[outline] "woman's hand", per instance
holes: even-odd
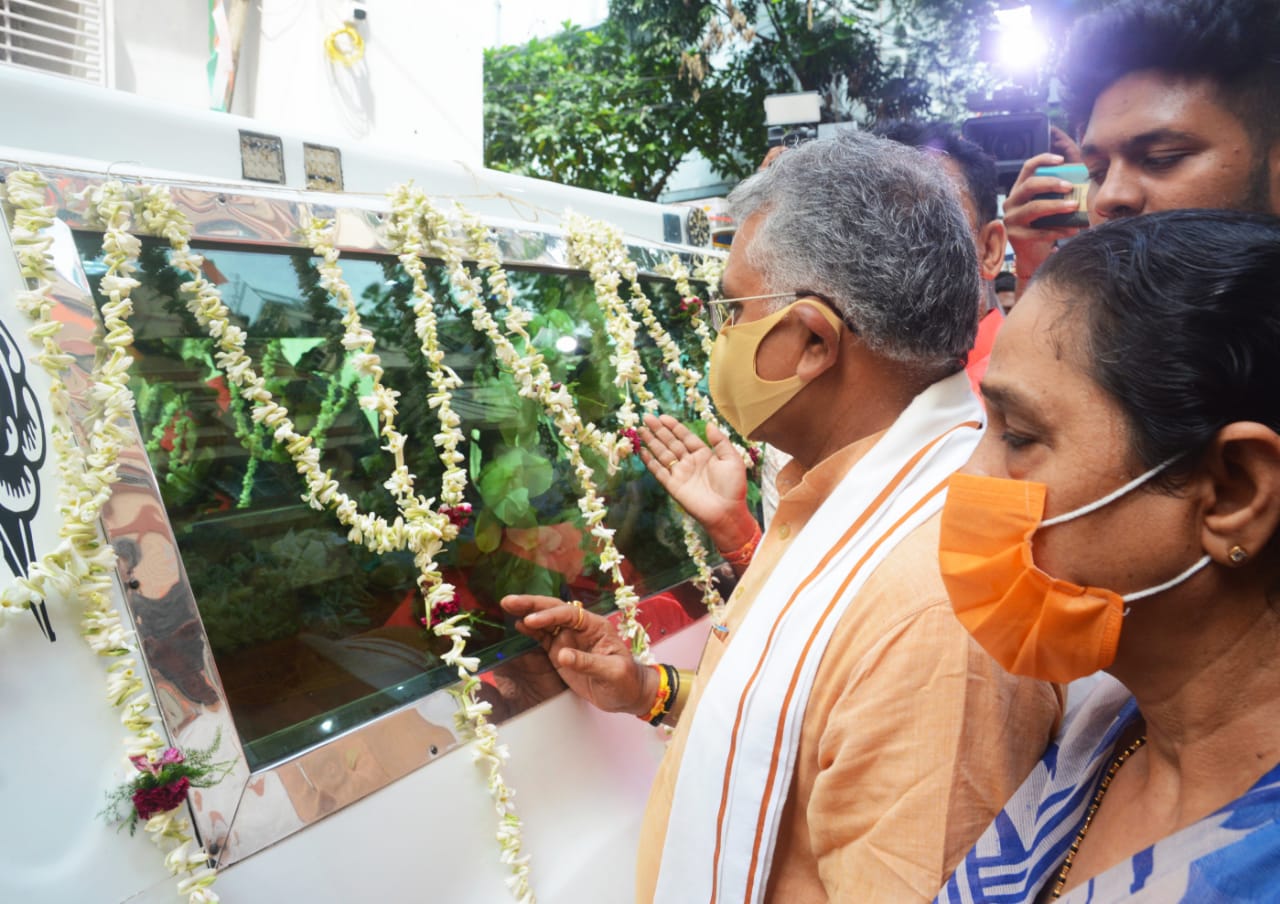
[[[515,628],[542,645],[560,676],[573,691],[602,710],[643,715],[649,711],[657,697],[658,679],[653,670],[636,661],[627,645],[618,634],[609,620],[582,608],[581,604],[567,603],[555,598],[531,595],[510,595],[501,600],[501,607],[516,618]]]
[[[705,528],[713,543],[722,551],[733,551],[754,535],[756,525],[746,505],[747,478],[745,465],[729,438],[713,424],[707,425],[708,446],[676,419],[666,415],[658,417],[646,414],[640,434],[644,444],[639,454],[650,471],[681,507]]]

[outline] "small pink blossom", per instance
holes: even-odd
[[[431,623],[438,623],[446,620],[458,614],[462,610],[456,597],[438,603],[433,606],[431,612]]]
[[[444,505],[439,508],[440,513],[449,519],[451,523],[460,529],[466,526],[470,519],[472,512],[472,506],[468,503],[464,502],[454,506]]]

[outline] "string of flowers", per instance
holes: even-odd
[[[320,286],[336,300],[343,312],[343,348],[354,353],[351,364],[354,371],[370,379],[372,386],[370,394],[359,399],[361,407],[376,413],[381,424],[380,435],[387,441],[383,448],[394,456],[393,473],[383,484],[395,500],[400,515],[396,524],[404,524],[408,549],[413,553],[418,572],[417,582],[429,615],[437,605],[453,600],[456,588],[444,580],[435,557],[445,544],[457,538],[460,525],[449,513],[451,506],[445,505],[445,511],[435,511],[434,500],[417,495],[414,486],[414,476],[406,466],[404,453],[406,437],[395,425],[399,392],[382,383],[385,372],[374,349],[375,337],[363,324],[352,292],[342,273],[334,240],[335,222],[308,216],[301,225],[301,232],[320,262],[318,268]],[[465,474],[455,467],[463,457],[455,450],[462,437],[452,436],[452,450],[449,464],[455,473],[447,474],[450,497],[457,504],[465,487]],[[449,427],[442,422],[442,431],[457,433],[458,420],[450,409],[445,410],[453,418]]]
[[[711,294],[717,294],[724,267],[724,260],[707,254],[699,262],[694,271],[694,277],[708,287]],[[698,305],[692,312],[691,323],[705,354],[709,360],[714,344],[714,336],[707,321],[701,316],[702,305]],[[685,299],[696,298],[689,283],[688,271],[676,255],[672,256],[673,277],[678,293]]]
[[[245,330],[233,324],[217,288],[202,275],[203,258],[190,249],[191,226],[164,188],[144,189],[135,208],[118,182],[109,182],[90,192],[94,213],[104,227],[104,351],[96,360],[89,395],[92,408],[85,446],[78,446],[69,428],[51,430],[61,478],[62,542],[0,599],[0,616],[45,598],[49,589],[84,600],[83,634],[94,651],[114,659],[108,667],[108,696],[131,735],[125,747],[137,775],[130,798],[152,841],[171,849],[165,861],[191,904],[219,900],[211,887],[217,876],[206,853],[192,840],[189,821],[178,815],[187,788],[200,778],[201,751],[180,752],[163,744],[127,633],[111,603],[114,551],[97,537],[97,520],[110,492],[133,401],[127,385],[133,335],[127,324],[140,244],[127,230],[135,213],[142,230],[169,240],[171,266],[188,277],[181,287],[189,309],[216,343],[215,363],[252,407],[251,418],[287,450],[307,486],[302,498],[315,508],[332,508],[349,531],[348,538],[378,552],[412,549],[428,611],[455,595],[433,560],[445,543],[455,538],[467,516],[460,422],[449,401],[461,381],[444,363],[435,330],[434,301],[427,288],[420,255],[442,250],[461,302],[521,383],[521,395],[540,400],[557,426],[583,495],[579,504],[591,534],[601,544],[600,563],[616,584],[615,600],[623,615],[622,629],[637,657],[648,658],[648,637],[634,617],[638,599],[621,574],[621,562],[583,448],[593,449],[613,464],[635,438],[633,396],[646,408],[656,407],[634,348],[638,328],[617,291],[621,277],[607,263],[628,264],[608,240],[581,241],[585,260],[600,259],[591,270],[615,346],[613,362],[627,391],[619,434],[607,434],[581,420],[567,391],[554,382],[525,330],[530,315],[516,307],[495,243],[481,222],[459,210],[468,250],[504,308],[503,323],[525,346],[522,355],[484,308],[480,281],[470,275],[445,219],[418,193],[392,195],[398,213],[388,231],[414,284],[415,329],[428,362],[441,431],[433,439],[447,470],[438,511],[416,491],[403,458],[405,437],[394,426],[398,393],[382,385],[382,367],[338,265],[332,224],[310,219],[303,228],[322,263],[321,284],[345,308],[343,347],[353,352],[353,368],[373,381],[373,390],[360,404],[376,413],[396,467],[386,484],[401,514],[392,522],[362,511],[320,467],[315,438],[300,436],[245,354]],[[459,671],[457,728],[475,744],[500,820],[498,836],[512,894],[521,902],[532,902],[528,857],[521,849],[521,825],[500,772],[509,755],[487,718],[491,707],[477,698],[479,659],[464,655],[470,629],[461,613],[436,624],[433,631],[452,642],[444,661]],[[33,284],[18,304],[38,321],[29,334],[44,349],[37,359],[54,376],[50,407],[65,420],[68,393],[60,377],[73,361],[55,342],[61,325],[52,319],[50,239],[42,232],[53,223],[53,210],[44,205],[45,184],[37,175],[14,173],[6,192],[15,211],[13,234],[23,273]],[[638,284],[631,264],[633,292]]]
[[[422,220],[415,214],[421,200],[426,196],[410,185],[400,185],[390,192],[391,212],[387,228],[387,236],[404,270],[410,276],[415,327],[433,391],[428,397],[428,405],[437,412],[440,431],[433,436],[433,443],[439,450],[439,458],[445,469],[442,480],[441,501],[448,507],[446,513],[456,522],[464,525],[472,507],[464,501],[467,476],[461,465],[465,457],[457,450],[462,441],[461,420],[452,407],[452,392],[462,386],[462,379],[444,363],[444,353],[439,345],[434,297],[427,286],[426,270],[422,257],[426,252],[426,240],[421,231]]]
[[[457,449],[462,440],[461,421],[451,404],[452,393],[463,381],[444,363],[444,353],[438,342],[435,299],[428,287],[423,259],[429,241],[423,233],[424,219],[420,212],[430,204],[422,191],[409,184],[398,186],[390,193],[391,210],[386,229],[387,241],[411,280],[415,328],[433,389],[427,403],[436,411],[441,430],[432,438],[445,469],[442,481],[442,511],[457,527],[465,524],[472,508],[464,500],[467,473],[460,466],[465,457]],[[460,681],[448,691],[458,705],[453,718],[460,736],[470,743],[474,759],[486,770],[486,785],[498,817],[497,839],[502,863],[508,867],[507,887],[519,904],[535,904],[536,900],[530,884],[530,858],[523,850],[523,825],[514,805],[514,792],[506,783],[501,770],[510,757],[507,746],[499,744],[497,730],[489,720],[491,704],[478,698],[481,683],[476,676],[480,664],[478,658],[465,653],[471,631],[467,614],[461,611],[437,621],[439,608],[428,607],[426,618],[436,636],[449,638],[452,646],[440,659],[455,670]]]
[[[604,301],[624,305],[616,289],[622,277],[630,282],[629,300],[661,354],[664,368],[684,390],[686,402],[705,422],[720,424],[710,401],[700,387],[702,374],[683,364],[680,349],[657,317],[639,279],[638,267],[626,252],[623,235],[616,227],[573,214],[565,221],[571,259],[585,265],[596,281],[597,295]],[[681,509],[682,533],[687,553],[696,570],[693,584],[701,590],[704,604],[713,617],[719,617],[723,607],[723,600],[715,584],[696,522]],[[683,287],[678,289],[686,302],[698,302],[690,297],[687,273],[678,257],[672,255],[671,266],[684,275]],[[751,452],[735,445],[748,468],[754,463]],[[685,307],[694,319],[698,317],[698,304]],[[632,342],[634,335],[634,321],[628,315],[627,320],[633,325]],[[610,293],[613,298],[605,300],[604,292]]]
[[[619,429],[615,440],[606,444],[614,451],[608,458],[610,473],[614,473],[620,458],[638,451],[640,445],[637,430],[641,419],[635,410],[634,399],[639,399],[642,407],[647,413],[657,413],[658,401],[646,385],[647,375],[635,346],[639,327],[618,291],[621,280],[621,269],[629,263],[620,230],[578,214],[568,214],[564,221],[569,263],[587,271],[593,282],[597,300],[605,317],[606,330],[614,345],[610,360],[615,369],[615,385],[623,389],[624,401],[617,414]]]
[[[13,240],[29,289],[20,296],[17,305],[37,322],[28,334],[43,347],[36,359],[51,377],[50,404],[55,420],[49,433],[58,459],[59,509],[63,517],[58,546],[15,583],[28,605],[53,590],[65,600],[82,603],[81,633],[92,650],[111,661],[107,668],[107,700],[121,711],[121,722],[127,731],[126,754],[136,763],[158,763],[165,745],[155,727],[152,700],[140,677],[136,654],[112,600],[115,550],[98,537],[98,519],[117,479],[119,454],[127,439],[134,399],[127,386],[133,335],[127,321],[133,309],[129,294],[139,283],[132,277],[140,244],[128,232],[132,209],[119,182],[109,181],[88,194],[92,213],[105,226],[103,248],[106,268],[99,287],[107,299],[101,311],[105,334],[88,383],[85,445],[78,444],[68,422],[69,394],[62,377],[74,361],[56,342],[62,325],[53,319],[51,238],[43,232],[53,224],[53,209],[45,205],[46,181],[36,172],[12,172],[6,179],[6,194],[13,211]],[[209,904],[219,899],[211,887],[217,877],[206,852],[194,842],[189,821],[179,814],[185,794],[164,809],[149,809],[143,826],[150,839],[167,853],[165,864],[190,904]]]
[[[700,388],[701,374],[683,365],[679,348],[657,318],[639,280],[638,267],[627,255],[622,232],[616,227],[578,215],[570,215],[565,222],[571,261],[583,266],[595,280],[597,296],[606,307],[615,306],[622,308],[626,323],[630,325],[629,346],[633,349],[636,326],[617,290],[622,279],[627,278],[630,286],[629,300],[661,354],[665,370],[671,374],[684,391],[687,404],[705,421],[719,424],[710,402]],[[721,611],[723,601],[716,587],[696,523],[681,509],[682,532],[686,550],[697,571],[692,583],[702,591],[704,606],[715,615]],[[656,400],[651,410],[656,410]]]
[[[442,579],[433,559],[445,543],[458,535],[457,512],[434,512],[429,501],[413,493],[412,478],[403,466],[404,437],[394,427],[395,393],[381,385],[382,368],[372,351],[372,337],[362,325],[332,249],[331,225],[312,221],[305,228],[324,264],[321,268],[323,286],[345,306],[343,347],[356,352],[352,366],[375,383],[372,393],[360,401],[364,407],[378,411],[387,450],[396,455],[397,469],[386,483],[402,513],[391,525],[374,514],[363,513],[318,464],[319,454],[308,438],[298,435],[285,408],[276,403],[244,351],[245,331],[229,322],[229,314],[216,287],[201,275],[202,258],[190,250],[190,224],[165,190],[152,187],[141,200],[139,219],[148,230],[167,239],[171,248],[170,265],[191,277],[179,289],[190,297],[187,308],[218,343],[217,364],[253,405],[252,418],[272,429],[276,442],[284,445],[308,487],[302,498],[315,508],[331,507],[349,530],[348,538],[379,553],[405,548],[413,551],[428,611],[454,598],[454,588]],[[443,661],[456,667],[463,682],[454,695],[460,706],[457,717],[460,730],[476,741],[477,756],[489,764],[489,785],[503,817],[498,834],[503,859],[513,870],[507,884],[521,904],[534,902],[528,883],[528,858],[521,853],[519,823],[509,805],[513,793],[502,781],[498,768],[508,752],[496,742],[496,731],[483,717],[490,707],[476,698],[478,659],[462,655],[470,628],[459,622],[460,616],[435,625],[435,634],[452,639],[453,647]]]
[[[430,254],[444,261],[460,307],[471,316],[473,328],[489,338],[499,362],[515,377],[520,396],[539,401],[556,427],[574,475],[579,493],[578,505],[591,536],[600,544],[599,561],[601,571],[610,575],[614,585],[614,601],[621,614],[619,629],[635,656],[646,662],[650,659],[648,634],[637,619],[638,597],[621,572],[623,558],[613,541],[614,531],[604,525],[606,506],[596,487],[593,470],[583,457],[583,447],[592,448],[608,460],[607,438],[598,428],[583,422],[567,389],[553,379],[541,354],[537,352],[525,328],[532,316],[518,307],[502,266],[500,251],[483,223],[459,206],[456,211],[467,242],[466,251],[474,259],[498,305],[508,331],[520,339],[525,351],[519,351],[484,305],[482,283],[467,270],[462,252],[452,240],[449,219],[422,196],[416,204],[416,215],[421,219]],[[632,443],[626,436],[614,440],[615,451],[619,442]]]

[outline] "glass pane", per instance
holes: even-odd
[[[448,646],[426,632],[410,554],[376,555],[350,542],[335,516],[307,507],[295,468],[214,366],[213,346],[182,303],[179,274],[168,267],[166,247],[145,242],[134,297],[136,415],[244,748],[254,768],[275,762],[454,680],[438,656]],[[475,615],[472,649],[487,666],[530,648],[496,605],[503,594],[522,591],[580,599],[599,612],[611,608],[609,588],[596,572],[597,551],[583,529],[571,475],[553,428],[536,403],[518,397],[513,379],[499,369],[487,343],[455,309],[442,267],[429,271],[447,363],[465,381],[453,399],[466,434],[474,518],[440,559],[446,578],[458,588],[457,602]],[[205,272],[248,335],[247,350],[274,396],[288,408],[298,430],[322,449],[322,465],[363,508],[393,519],[396,507],[382,483],[392,470],[391,455],[382,449],[373,416],[357,403],[370,387],[351,367],[341,343],[340,311],[322,289],[309,252],[236,248],[204,247]],[[609,360],[609,341],[590,281],[581,274],[511,271],[519,302],[535,314],[528,331],[558,380],[574,389],[584,419],[612,429],[612,412],[621,401]],[[344,258],[343,272],[377,341],[388,385],[401,392],[397,425],[407,436],[407,459],[421,492],[433,496],[443,470],[431,441],[439,426],[426,402],[430,386],[414,332],[409,282],[394,259]],[[677,509],[635,456],[612,478],[597,470],[628,577],[643,598],[691,577]],[[647,285],[657,311],[702,370],[705,363],[695,337],[683,333],[677,295],[666,282]],[[664,410],[688,417],[652,343],[644,341],[640,350]],[[96,292],[101,271],[99,234],[83,233],[76,238]]]

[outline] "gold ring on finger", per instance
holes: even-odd
[[[575,621],[571,628],[572,630],[576,631],[581,629],[585,622],[585,611],[583,605],[580,601],[574,600],[569,603],[577,610]]]

